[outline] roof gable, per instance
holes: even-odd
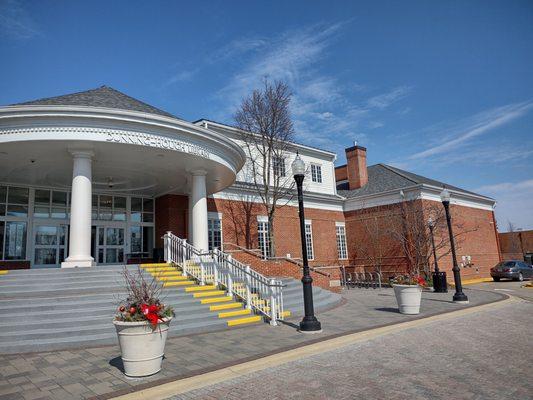
[[[77,106],[100,107],[142,112],[146,113],[159,115],[174,118],[178,118],[173,115],[127,95],[119,91],[107,86],[100,86],[102,87],[81,92],[46,98],[15,104],[13,105],[54,105]]]

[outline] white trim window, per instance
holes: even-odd
[[[257,216],[258,230],[258,246],[261,251],[262,257],[266,258],[270,257],[271,253],[271,248],[270,237],[269,233],[270,227],[268,222],[268,218],[264,216]]]
[[[4,186],[0,186],[0,260],[27,260],[26,252],[27,250],[28,221],[30,194],[29,188],[24,187]]]
[[[315,164],[311,164],[311,178],[313,182],[318,183],[322,183],[322,174],[321,165]]]
[[[274,176],[285,177],[286,175],[285,160],[283,157],[279,156],[273,156],[272,159],[272,164]]]
[[[208,220],[208,244],[209,250],[213,250],[215,248],[222,249],[222,222],[220,214],[216,213],[209,213]]]
[[[313,261],[314,257],[313,237],[312,234],[312,224],[310,220],[306,220],[305,223],[305,241],[308,259]]]
[[[346,260],[348,257],[347,251],[346,234],[345,224],[343,223],[337,222],[336,225],[336,241],[337,245],[338,257],[341,260]]]

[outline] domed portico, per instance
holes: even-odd
[[[7,196],[0,204],[5,203],[5,229],[10,241],[18,231],[14,227],[17,221],[27,224],[20,236],[27,236],[26,252],[36,255],[26,257],[36,264],[41,254],[51,255],[52,250],[40,251],[43,236],[36,235],[58,224],[53,221],[54,209],[65,210],[63,224],[68,233],[68,257],[61,263],[62,267],[94,266],[99,240],[115,242],[114,234],[122,235],[125,247],[132,238],[125,234],[128,226],[149,226],[150,212],[138,207],[139,199],[149,207],[149,200],[167,193],[173,193],[189,195],[191,205],[189,218],[191,222],[193,244],[200,249],[207,249],[207,196],[232,185],[245,160],[245,152],[230,139],[202,127],[189,123],[107,87],[85,92],[0,108],[0,181],[6,188]],[[65,203],[54,203],[55,192],[70,193]],[[50,190],[48,225],[42,224],[47,202],[46,190]],[[26,188],[28,192],[28,204],[9,193],[23,193]],[[23,239],[9,243],[9,251],[25,244]],[[51,235],[46,241],[61,242],[60,235],[53,239]],[[140,221],[133,217],[133,213],[141,213]],[[109,255],[116,253],[109,244]],[[104,250],[103,259],[111,259]],[[103,230],[99,236],[100,225]]]

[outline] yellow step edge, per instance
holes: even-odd
[[[143,268],[152,267],[156,267],[171,266],[171,264],[169,263],[143,263],[139,265],[141,266],[139,267]]]
[[[236,308],[240,308],[242,307],[242,303],[234,302],[230,302],[232,303],[227,303],[211,305],[210,307],[210,311],[215,311],[231,309]]]
[[[234,299],[230,296],[227,296],[223,297],[218,297],[208,298],[202,299],[200,300],[201,304],[207,304],[224,302],[228,302],[233,300]]]
[[[229,326],[233,326],[246,324],[253,323],[261,321],[262,317],[258,315],[254,316],[253,316],[227,321],[227,325]]]
[[[171,270],[155,271],[147,271],[153,274],[168,275],[182,275],[182,272],[175,269],[169,269]]]
[[[162,272],[173,271],[177,271],[177,269],[173,267],[151,267],[143,269],[148,272]]]
[[[236,316],[247,315],[251,314],[251,310],[247,309],[240,309],[238,310],[232,311],[220,312],[218,315],[219,318],[227,318]]]
[[[189,278],[184,276],[171,276],[167,277],[163,276],[164,277],[157,277],[156,276],[157,280],[164,282],[173,281],[180,281],[189,280]]]
[[[215,290],[218,288],[214,285],[206,285],[202,286],[197,286],[189,287],[185,288],[185,292],[193,292],[204,291]]]
[[[189,285],[193,285],[197,284],[193,281],[188,281],[188,280],[186,281],[178,281],[164,282],[163,285],[164,287],[183,286]]]
[[[226,294],[227,293],[223,290],[216,290],[212,291],[202,291],[194,293],[193,292],[193,297],[195,298],[199,298],[217,296],[222,296]]]

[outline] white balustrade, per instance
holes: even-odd
[[[271,325],[277,325],[277,320],[283,320],[284,315],[283,304],[283,285],[281,281],[268,278],[235,259],[230,255],[217,249],[207,252],[202,252],[184,240],[168,232],[164,235],[165,261],[169,263],[174,263],[181,266],[183,273],[194,278],[202,285],[208,283],[225,288],[228,294],[244,302],[246,307],[262,314],[269,318]]]

